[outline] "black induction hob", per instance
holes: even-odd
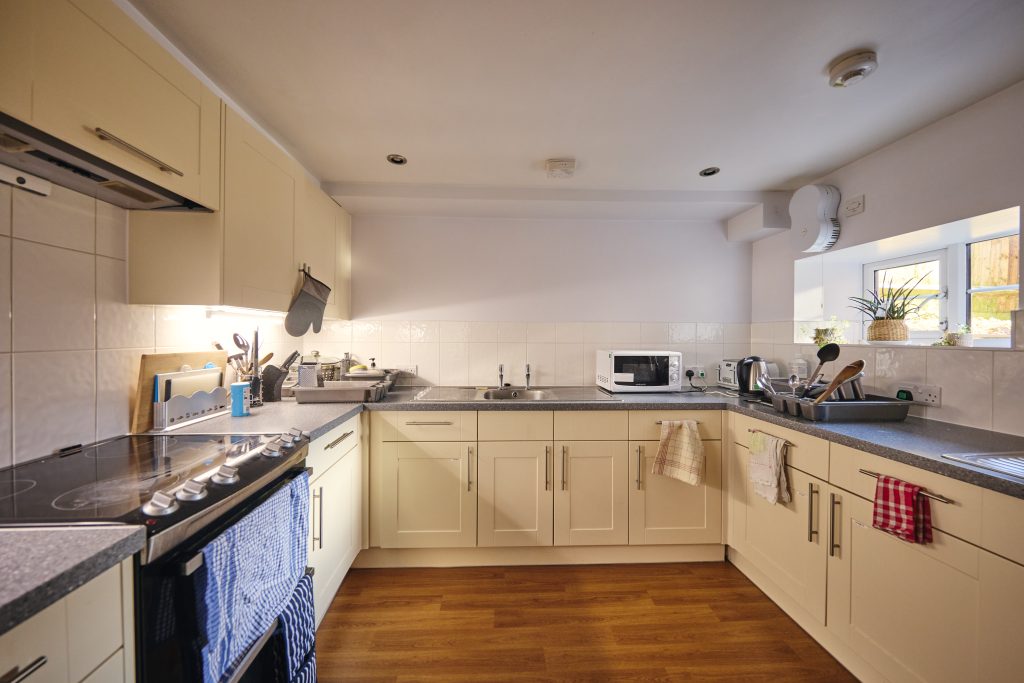
[[[43,458],[0,470],[0,526],[27,525],[108,523],[145,525],[149,539],[143,561],[151,561],[198,531],[304,460],[309,438],[296,430],[285,434],[227,435],[173,434],[125,436],[70,449]]]

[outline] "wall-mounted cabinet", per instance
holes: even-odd
[[[3,1],[0,5],[0,57],[4,66],[0,81],[0,110],[89,153],[211,209],[219,207],[220,153],[220,100],[204,84],[143,31],[136,23],[110,0],[53,0],[46,2]]]
[[[333,287],[325,316],[344,319],[349,316],[351,227],[349,215],[318,188],[293,159],[233,110],[224,107],[223,209],[211,215],[136,211],[129,213],[129,261],[131,303],[175,305],[223,305],[285,312],[301,280],[300,267],[308,264],[311,274]]]

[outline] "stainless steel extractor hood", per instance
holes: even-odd
[[[0,112],[0,164],[127,209],[210,211],[209,209],[43,132]],[[29,179],[12,172],[0,173],[0,181],[32,191]]]

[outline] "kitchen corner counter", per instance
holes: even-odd
[[[161,433],[186,434],[220,434],[283,433],[295,427],[310,435],[310,439],[314,440],[364,410],[364,405],[359,403],[312,403],[300,404],[293,398],[285,398],[278,402],[265,403],[252,409],[252,414],[245,417],[233,417],[229,414],[215,417]]]
[[[125,559],[142,550],[147,534],[142,526],[109,525],[111,526],[0,527],[0,576],[5,577],[0,587],[0,634],[4,633]]]

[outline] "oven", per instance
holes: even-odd
[[[681,353],[669,351],[627,350],[598,350],[596,360],[596,377],[597,385],[610,392],[678,392],[682,390]]]

